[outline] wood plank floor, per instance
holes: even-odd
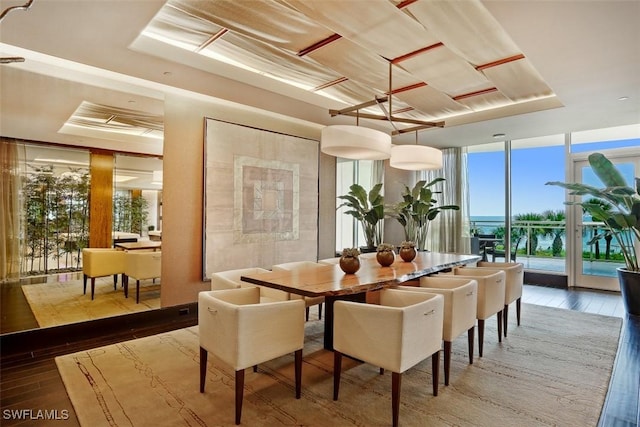
[[[640,318],[625,315],[620,296],[614,293],[580,290],[569,290],[538,286],[525,285],[523,293],[523,302],[624,318],[620,342],[609,390],[598,427],[638,427],[640,423],[639,415],[640,361]],[[49,411],[48,415],[65,420],[55,421],[56,425],[79,426],[78,421],[55,364],[54,357],[62,354],[66,354],[97,346],[109,344],[127,339],[140,338],[139,331],[129,334],[114,336],[106,336],[98,342],[75,344],[62,348],[58,347],[29,358],[4,360],[0,369],[0,402],[3,426],[50,425],[49,421],[33,421],[32,418],[45,415],[41,411]],[[158,331],[146,330],[145,335],[164,332],[167,326],[158,326]]]

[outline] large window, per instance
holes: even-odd
[[[583,223],[597,228],[597,224],[590,224],[587,218],[582,218],[578,227],[567,228],[567,223],[571,224],[565,199],[565,190],[559,187],[546,185],[550,181],[573,181],[574,177],[566,167],[575,168],[575,162],[586,157],[591,152],[616,149],[623,152],[623,158],[640,155],[639,125],[614,128],[518,140],[468,147],[470,202],[469,208],[472,230],[477,234],[497,238],[488,254],[489,261],[497,254],[496,258],[503,258],[506,250],[507,229],[510,229],[511,258],[524,263],[527,269],[566,273],[572,265],[571,257],[575,255],[582,259],[601,261],[617,249],[604,240],[596,244],[587,244],[594,232],[585,228],[581,239],[574,236],[572,230],[582,227]],[[619,165],[623,173],[631,177],[638,174],[631,163]],[[571,238],[583,243],[572,249]],[[588,264],[593,269],[594,261]]]
[[[376,161],[358,160],[360,161],[338,158],[336,168],[336,194],[339,196],[349,193],[349,187],[354,183],[360,184],[367,192],[376,184],[382,181],[382,162]],[[366,245],[363,232],[357,221],[351,215],[345,214],[347,208],[343,207],[337,210],[336,217],[336,252],[341,252],[344,248],[351,247],[358,247]],[[342,200],[337,198],[337,207],[341,204]]]
[[[505,155],[503,142],[469,147],[467,156],[469,188],[469,201],[470,230],[473,237],[472,246],[472,251],[480,253],[491,261],[496,254],[495,249],[504,248],[503,241],[505,234]]]
[[[565,181],[565,151],[564,134],[545,137],[511,141],[511,242],[518,261],[523,262],[528,269],[565,273],[566,239],[566,220],[563,189],[546,185],[547,181]]]

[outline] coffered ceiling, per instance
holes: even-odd
[[[119,1],[35,0],[29,10],[12,10],[0,23],[0,56],[23,56],[26,61],[0,65],[2,106],[0,128],[2,136],[104,147],[161,154],[161,140],[149,137],[161,130],[164,97],[172,93],[264,109],[321,125],[355,122],[356,110],[362,124],[395,133],[394,141],[412,141],[416,137],[404,131],[420,128],[419,142],[441,147],[486,143],[498,132],[514,139],[640,123],[640,1],[491,1],[303,0],[241,1],[135,0]],[[95,133],[96,117],[108,117],[111,110],[119,111],[117,126],[111,117],[110,128],[154,123],[145,130],[127,132],[124,138]],[[78,118],[68,122],[74,113],[88,110],[94,114],[88,130],[78,131]],[[1,0],[2,10],[26,1]]]

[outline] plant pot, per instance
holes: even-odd
[[[404,248],[400,248],[399,253],[400,257],[406,262],[410,262],[416,257],[417,253],[414,247],[404,247]]]
[[[385,267],[389,266],[393,263],[395,259],[395,255],[394,251],[385,251],[387,250],[383,251],[377,252],[376,257],[377,261],[381,266]]]
[[[360,262],[358,257],[348,256],[342,256],[339,261],[340,268],[347,274],[354,274],[359,270],[360,266]]]
[[[628,314],[636,316],[640,316],[640,272],[629,271],[624,268],[618,268],[617,271],[624,305]]]

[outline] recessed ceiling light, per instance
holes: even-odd
[[[629,96],[622,96],[617,99],[620,101],[624,101],[629,99]]]
[[[497,138],[496,139],[500,138],[504,138],[506,135],[503,133],[495,133],[497,134],[493,134],[493,138]]]
[[[173,73],[169,71],[165,71],[164,73],[163,71],[163,75],[167,76],[171,76],[172,74]]]

